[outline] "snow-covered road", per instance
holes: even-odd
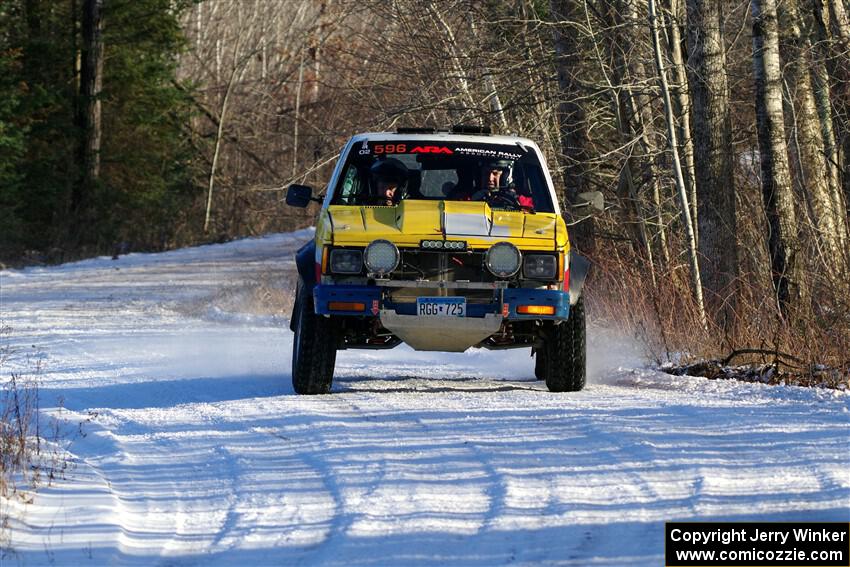
[[[256,310],[258,282],[283,281],[293,273],[292,254],[309,231],[156,254],[97,259],[56,267],[0,272],[0,324],[13,328],[6,341],[17,353],[1,372],[25,371],[27,354],[43,351],[42,413],[65,419],[65,442],[73,463],[63,479],[39,491],[31,505],[12,499],[11,543],[2,565],[403,565],[420,564],[661,565],[665,520],[850,520],[850,396],[843,392],[675,377],[646,370],[627,343],[598,332],[591,339],[592,377],[582,393],[551,394],[535,379],[527,350],[454,354],[417,353],[403,346],[391,351],[344,351],[339,355],[333,396],[295,397],[290,384],[291,333],[285,320]]]

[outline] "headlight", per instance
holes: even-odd
[[[529,255],[524,258],[523,267],[523,273],[526,278],[549,280],[557,278],[557,268],[558,260],[556,256],[550,255]]]
[[[508,277],[517,273],[521,265],[521,261],[522,257],[520,251],[513,245],[507,242],[499,242],[491,247],[487,252],[485,258],[485,263],[489,271],[494,275],[498,277]]]
[[[386,240],[375,240],[366,247],[365,252],[365,263],[369,273],[384,275],[389,273],[396,269],[399,263],[400,255],[398,248],[393,243]]]
[[[342,249],[332,249],[330,255],[330,264],[331,272],[335,273],[350,274],[357,274],[361,273],[363,264],[362,257],[362,251],[358,250]]]

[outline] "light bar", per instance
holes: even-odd
[[[468,244],[464,241],[454,241],[432,240],[422,240],[420,243],[420,247],[427,250],[438,250],[461,251],[466,250]]]
[[[434,127],[397,127],[396,133],[403,134],[426,134],[433,133],[436,131]]]
[[[518,306],[516,310],[518,314],[537,315],[555,315],[555,307],[547,305],[522,305]]]
[[[451,132],[459,134],[483,134],[487,135],[491,134],[491,129],[489,125],[475,125],[459,124],[451,126]]]

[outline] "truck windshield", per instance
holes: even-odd
[[[547,184],[535,152],[516,145],[416,140],[393,140],[389,141],[364,141],[355,145],[350,151],[341,176],[335,189],[332,204],[345,205],[378,205],[378,186],[382,176],[389,175],[399,187],[397,199],[424,200],[488,201],[494,208],[517,209],[521,208],[538,212],[555,212]]]

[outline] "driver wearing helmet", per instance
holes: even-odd
[[[494,160],[483,163],[481,169],[481,177],[478,184],[479,189],[472,196],[472,201],[485,201],[492,206],[496,205],[520,207],[519,198],[513,186],[502,183],[502,177],[507,169],[511,167],[513,163],[507,160]]]
[[[504,168],[510,167],[511,163],[505,160],[496,160],[498,161],[487,162],[483,164],[480,174],[479,189],[471,196],[472,200],[486,200],[493,193],[499,191],[502,177],[504,173]]]
[[[494,160],[482,164],[478,190],[471,195],[471,201],[485,201],[492,205],[507,205],[515,207],[532,207],[531,197],[518,195],[516,189],[512,183],[508,185],[501,183],[505,171],[513,165],[511,161],[505,160]]]
[[[506,188],[501,186],[501,182],[505,169],[511,167],[511,162],[506,160],[494,160],[490,161],[478,162],[479,168],[477,178],[474,170],[458,169],[458,183],[448,194],[450,199],[464,201],[489,201],[490,197],[497,192]]]
[[[401,198],[408,180],[408,169],[400,160],[393,158],[387,158],[376,161],[370,168],[370,194],[366,204],[372,206],[395,206]]]

